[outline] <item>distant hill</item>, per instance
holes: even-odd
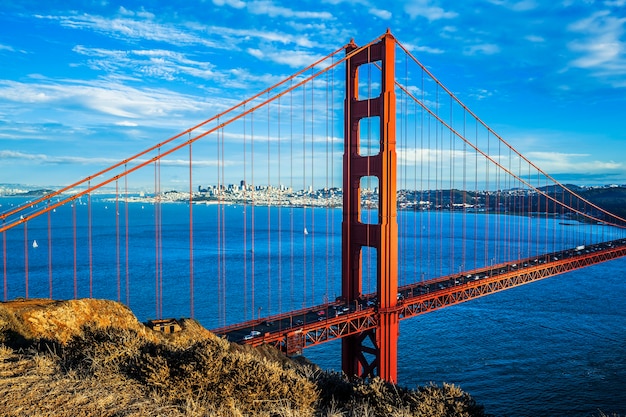
[[[595,204],[611,213],[626,219],[626,187],[609,187],[607,188],[599,188],[587,189],[581,192],[580,195]]]
[[[43,196],[50,193],[54,191],[55,190],[49,189],[34,189],[36,190],[31,190],[27,191],[8,194],[6,194],[10,196],[29,197],[38,197]]]

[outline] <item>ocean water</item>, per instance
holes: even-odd
[[[193,247],[189,243],[189,206],[185,204],[162,204],[161,250],[155,246],[155,207],[147,203],[128,204],[95,198],[91,202],[91,221],[86,200],[73,207],[62,207],[23,228],[9,231],[3,237],[3,265],[7,271],[4,291],[8,300],[25,294],[26,282],[24,275],[25,250],[28,254],[28,291],[30,297],[49,297],[52,283],[52,298],[92,297],[117,299],[128,304],[140,319],[191,316],[189,254],[194,256],[193,293],[194,317],[208,328],[333,300],[340,293],[341,210],[333,209],[278,208],[206,205],[193,205],[194,230]],[[431,383],[454,383],[469,393],[491,413],[498,416],[590,416],[600,412],[626,414],[626,259],[619,259],[492,295],[400,322],[398,374],[399,384],[410,387]],[[484,236],[485,222],[504,222],[500,228],[540,233],[549,221],[548,233],[536,240],[546,245],[535,250],[577,246],[581,236],[550,232],[562,227],[555,219],[432,213],[406,218],[400,212],[400,241],[401,283],[407,283],[408,276],[434,277],[464,267],[471,268],[467,259],[457,259],[462,248],[478,253],[489,252],[486,263],[506,252],[523,254],[526,243],[510,241],[499,244],[497,235]],[[324,368],[340,370],[340,342],[332,342],[305,350],[305,355]],[[457,248],[447,261],[434,260],[447,257],[443,247],[423,243],[444,234]],[[373,253],[364,253],[364,290],[375,290],[371,261]],[[0,198],[0,212],[21,201],[17,199]],[[601,228],[593,232],[608,240],[614,232]],[[156,281],[154,270],[162,267],[162,282]],[[47,273],[52,252],[53,275]],[[49,248],[48,224],[53,238]],[[32,248],[31,241],[37,239],[38,247]],[[130,233],[126,238],[126,217]]]

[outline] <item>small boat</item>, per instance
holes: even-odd
[[[309,233],[306,227],[304,229],[304,235],[308,235]]]
[[[39,245],[38,244],[36,240],[33,240],[32,247],[34,248],[38,248]]]

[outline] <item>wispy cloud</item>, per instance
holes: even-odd
[[[419,17],[424,18],[430,21],[434,21],[442,19],[451,19],[457,17],[459,13],[452,11],[447,11],[441,7],[431,4],[431,0],[414,0],[405,5],[404,9],[411,19],[414,19]]]
[[[174,45],[201,45],[212,48],[221,49],[225,48],[221,44],[170,24],[163,24],[152,20],[149,15],[144,15],[136,17],[128,17],[126,12],[125,15],[111,18],[88,14],[64,15],[36,15],[37,18],[56,21],[63,27],[81,30],[90,30],[107,36],[126,41],[143,40],[156,41]]]
[[[538,7],[537,1],[533,0],[523,0],[519,1],[503,0],[489,0],[490,3],[508,8],[514,11],[520,12],[532,10]]]
[[[256,15],[263,15],[272,18],[281,17],[285,18],[308,19],[320,19],[324,20],[333,18],[332,14],[328,12],[324,12],[305,10],[296,10],[292,8],[277,5],[273,2],[269,0],[258,0],[246,2],[238,0],[213,0],[213,4],[220,6],[227,5],[236,9],[245,9],[250,13]]]
[[[547,172],[560,173],[573,172],[584,172],[594,174],[603,174],[613,172],[622,172],[626,170],[624,163],[612,161],[591,160],[592,156],[588,154],[567,153],[557,152],[541,152],[531,151],[526,153],[527,157]]]
[[[623,39],[626,28],[626,17],[619,17],[613,14],[608,10],[596,11],[588,17],[575,22],[568,27],[569,31],[577,34],[578,38],[569,43],[568,47],[577,57],[569,62],[570,68],[586,69],[602,81],[606,81],[617,87],[626,87],[626,83],[623,79],[626,74],[626,43]]]
[[[384,20],[388,20],[391,19],[392,15],[393,14],[389,11],[384,9],[376,8],[369,8],[369,13]]]
[[[69,156],[55,156],[38,153],[29,153],[7,150],[0,150],[0,160],[17,160],[28,161],[33,163],[48,164],[70,164],[93,165],[110,165],[120,161],[114,160],[116,159],[97,157],[98,158],[89,158]]]
[[[500,48],[498,45],[490,43],[483,43],[479,44],[469,45],[464,48],[464,54],[469,55],[491,55],[496,54],[500,52]]]
[[[267,0],[259,0],[257,1],[253,1],[246,3],[247,10],[253,14],[262,15],[266,15],[273,18],[276,17],[294,18],[303,19],[333,19],[332,15],[328,12],[306,11],[300,11],[276,5],[271,1]]]
[[[31,113],[36,121],[37,110],[48,111],[57,108],[59,118],[64,120],[68,117],[72,117],[74,126],[93,123],[118,123],[128,121],[155,126],[162,126],[172,124],[174,119],[191,114],[212,114],[225,106],[224,100],[202,101],[197,96],[190,96],[163,89],[138,89],[117,82],[68,80],[57,81],[51,80],[40,80],[36,82],[26,83],[11,81],[0,81],[0,99],[6,102],[28,104],[27,108],[23,109],[21,113]]]
[[[118,159],[99,157],[56,156],[39,153],[29,153],[17,151],[5,150],[0,150],[0,160],[16,160],[27,161],[31,163],[54,165],[85,165],[89,166],[110,165],[118,163]],[[194,166],[199,167],[229,166],[238,164],[238,161],[218,160],[205,160],[197,159],[193,161]],[[172,159],[165,158],[160,161],[161,166],[178,167],[189,167],[189,159]],[[133,164],[142,164],[148,160],[142,159],[136,159]]]
[[[164,79],[170,81],[181,78],[181,76],[190,76],[206,80],[216,80],[225,78],[225,74],[214,71],[214,65],[209,62],[191,60],[181,53],[163,49],[147,50],[108,50],[100,48],[89,48],[78,44],[72,50],[78,54],[89,57],[86,65],[95,70],[99,70],[109,74],[115,74],[128,71],[136,76],[143,78],[147,77]]]
[[[323,57],[320,55],[315,55],[305,51],[278,51],[280,50],[272,51],[252,48],[248,48],[248,53],[258,59],[287,65],[293,68],[302,68]]]

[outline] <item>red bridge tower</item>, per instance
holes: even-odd
[[[346,62],[346,91],[344,132],[345,138],[343,185],[344,192],[342,234],[342,297],[351,305],[358,305],[357,301],[362,294],[362,248],[369,247],[376,249],[378,325],[375,330],[347,337],[342,339],[342,369],[348,375],[368,376],[377,375],[390,382],[397,382],[397,344],[399,321],[397,309],[398,269],[398,235],[396,193],[396,117],[394,83],[395,39],[388,31],[379,42],[354,53],[358,48],[352,41],[345,52],[350,56]],[[374,176],[378,178],[379,190],[378,224],[366,224],[361,221],[361,197],[360,193],[361,177]],[[381,91],[379,96],[359,99],[359,67],[365,64],[377,65],[381,70]],[[380,152],[375,155],[362,155],[360,121],[373,117],[379,117]]]

